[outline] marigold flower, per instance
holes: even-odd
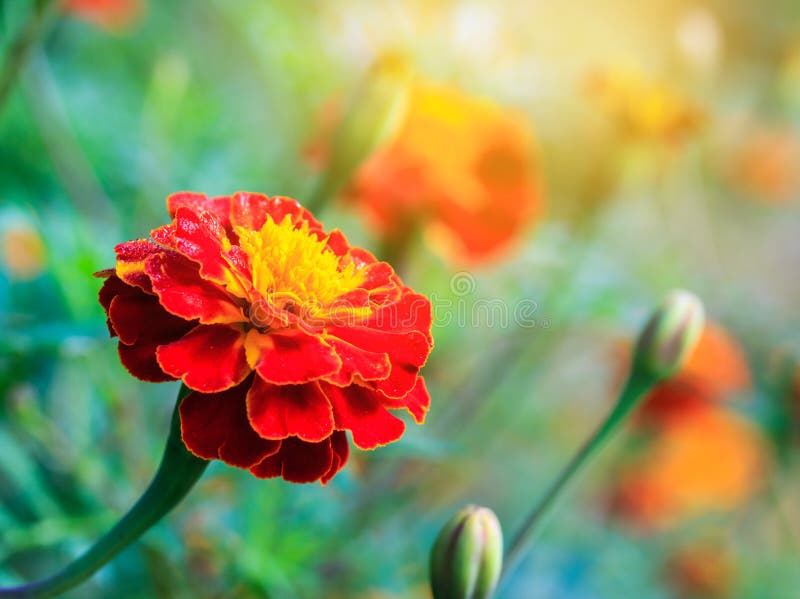
[[[616,515],[645,529],[664,528],[675,524],[685,519],[711,511],[723,511],[733,509],[749,498],[760,485],[767,464],[765,442],[756,428],[746,419],[725,408],[712,404],[700,404],[687,411],[680,421],[672,421],[659,431],[630,464],[625,467],[613,495],[612,508]]]
[[[166,200],[172,222],[151,232],[151,237],[117,245],[117,268],[97,274],[108,277],[99,294],[112,336],[118,337],[121,362],[134,376],[147,381],[181,380],[192,391],[180,405],[182,437],[189,451],[204,459],[218,459],[264,478],[281,477],[290,482],[328,482],[348,461],[347,430],[358,448],[370,449],[398,440],[404,432],[404,423],[388,410],[405,409],[421,424],[429,407],[429,396],[419,372],[432,348],[430,302],[404,285],[390,267],[362,249],[351,247],[338,229],[326,234],[311,214],[290,198],[244,193],[214,198],[192,193],[178,193]]]
[[[624,468],[612,491],[612,509],[619,516],[645,528],[659,528],[708,510],[733,508],[748,497],[759,485],[766,462],[766,445],[755,426],[728,408],[724,402],[750,386],[750,372],[745,354],[736,340],[717,323],[706,323],[698,341],[685,364],[675,376],[657,385],[648,395],[633,421],[634,427],[645,435],[644,444]]]
[[[490,102],[469,97],[452,88],[417,80],[412,87],[406,115],[394,138],[369,158],[357,171],[346,193],[349,199],[363,210],[370,223],[389,244],[402,244],[418,229],[425,230],[435,247],[456,262],[477,262],[491,258],[507,247],[542,210],[541,178],[535,164],[532,135],[522,119],[508,113]]]
[[[120,31],[134,24],[144,13],[146,6],[144,0],[63,0],[63,10],[67,13],[109,31]]]

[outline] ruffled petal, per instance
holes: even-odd
[[[222,224],[212,212],[196,212],[186,207],[178,207],[174,223],[175,247],[180,253],[199,264],[202,277],[219,284],[223,285],[230,281],[230,267],[223,254],[232,247]]]
[[[265,459],[260,463],[250,469],[251,473],[260,478],[268,478],[283,477],[286,481],[296,483],[311,483],[319,480],[330,472],[334,459],[334,452],[329,438],[317,443],[308,443],[295,438],[289,438],[281,442],[281,447],[278,453]]]
[[[217,218],[222,226],[227,228],[229,225],[229,216],[231,199],[225,196],[212,198],[208,198],[206,194],[187,192],[178,192],[167,197],[167,207],[170,217],[175,218],[179,208],[186,207],[196,212],[205,211],[213,213]]]
[[[295,200],[289,197],[275,196],[267,199],[265,209],[276,223],[281,223],[288,214],[297,229],[304,222],[308,222],[309,231],[314,232],[322,232],[322,225],[304,208]]]
[[[151,283],[145,271],[145,263],[148,257],[163,250],[159,246],[147,239],[140,239],[119,244],[115,247],[115,251],[117,260],[115,270],[117,276],[127,284],[141,288],[145,292],[151,292]]]
[[[114,331],[124,345],[132,345],[141,341],[152,340],[162,344],[174,341],[190,330],[195,325],[165,311],[158,301],[157,297],[143,293],[136,288],[127,287],[134,292],[120,293],[112,299],[108,311],[108,316]]]
[[[174,381],[174,377],[163,372],[156,359],[156,348],[160,345],[173,342],[188,332],[195,325],[168,313],[159,305],[157,297],[146,293],[138,287],[126,284],[113,274],[105,282],[99,293],[99,298],[108,315],[107,323],[111,336],[119,336],[118,350],[121,362],[130,373],[137,378],[150,382]]]
[[[333,407],[336,428],[350,430],[356,446],[362,449],[373,449],[380,445],[385,445],[400,439],[405,429],[405,423],[394,416],[383,406],[380,393],[357,385],[343,388],[324,383],[319,383]]]
[[[233,226],[240,226],[250,230],[257,231],[261,229],[266,221],[269,214],[268,206],[270,205],[270,198],[262,194],[243,192],[237,192],[230,197],[230,221]]]
[[[311,383],[299,385],[273,385],[256,376],[254,382],[247,395],[247,414],[253,429],[265,439],[284,439],[291,436],[296,436],[305,441],[318,442],[330,436],[333,432],[334,425],[332,408],[326,396],[320,389],[318,383]]]
[[[373,352],[362,349],[335,337],[327,337],[326,341],[334,350],[341,360],[342,366],[338,371],[326,377],[326,381],[333,383],[339,386],[346,386],[352,384],[356,376],[365,381],[384,379],[388,377],[391,371],[391,364],[388,355],[384,352]]]
[[[180,412],[182,438],[189,451],[203,459],[219,459],[230,465],[242,468],[250,468],[269,456],[277,453],[280,448],[280,442],[264,439],[253,430],[247,418],[245,396],[248,387],[247,383],[219,393],[203,394],[194,391],[184,398],[179,408]]]
[[[247,361],[259,374],[266,381],[277,384],[302,384],[332,374],[341,368],[342,362],[332,347],[324,342],[320,337],[295,330],[285,333],[273,333],[265,334],[253,329],[248,332],[246,342]]]
[[[159,343],[153,340],[149,340],[132,345],[118,344],[118,353],[120,361],[129,373],[138,379],[143,381],[156,383],[163,382],[172,381],[176,378],[164,372],[157,361],[156,352]]]
[[[198,320],[203,324],[217,324],[243,322],[246,320],[241,308],[224,289],[203,279],[200,274],[197,264],[177,253],[164,252],[148,258],[146,270],[152,282],[154,292],[159,296],[160,302],[168,311],[187,320]]]
[[[395,409],[403,408],[407,410],[418,424],[423,424],[430,406],[430,397],[423,378],[419,376],[413,389],[405,397],[397,399],[387,398],[383,400],[383,405],[388,408]]]
[[[328,471],[321,477],[320,481],[322,485],[326,485],[347,463],[349,456],[349,446],[345,431],[335,431],[330,438],[333,453],[331,466]]]
[[[165,372],[183,380],[188,387],[202,393],[211,393],[223,391],[242,382],[249,373],[250,369],[245,358],[244,343],[245,336],[243,330],[227,325],[198,325],[179,340],[159,347],[157,351],[158,363]]]
[[[420,369],[427,359],[431,348],[430,342],[423,332],[413,331],[396,333],[360,326],[352,327],[336,327],[329,330],[330,335],[337,337],[361,349],[377,353],[384,352],[388,355],[392,366],[390,376],[374,383],[375,387],[390,397],[397,398],[403,397],[413,389]]]

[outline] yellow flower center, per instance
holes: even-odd
[[[325,239],[320,240],[310,232],[307,221],[297,228],[288,215],[278,224],[269,216],[261,229],[257,231],[235,226],[240,246],[249,258],[254,289],[265,299],[271,303],[299,314],[318,316],[339,297],[357,288],[364,282],[365,276],[363,269],[357,269],[353,263],[338,256],[328,247]]]

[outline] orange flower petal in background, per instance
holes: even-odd
[[[523,120],[488,101],[470,97],[453,88],[417,81],[414,85],[405,119],[394,139],[368,159],[357,172],[347,192],[349,200],[363,210],[369,222],[388,244],[404,244],[416,230],[423,230],[442,253],[455,262],[477,262],[494,257],[508,247],[542,211],[542,182],[535,154],[532,134]]]
[[[773,204],[785,203],[800,193],[800,140],[794,132],[788,129],[762,129],[749,133],[734,154],[729,174],[733,184],[755,200]]]
[[[203,195],[182,193],[171,196],[167,202],[172,222],[153,231],[151,238],[119,244],[116,269],[97,273],[106,278],[99,299],[107,314],[110,333],[118,338],[121,362],[136,377],[153,382],[180,379],[192,390],[180,406],[183,439],[188,449],[203,459],[219,459],[263,477],[281,477],[290,482],[328,482],[348,461],[347,430],[358,448],[371,449],[400,439],[406,427],[390,410],[406,410],[421,424],[431,402],[419,372],[432,349],[430,301],[404,286],[391,267],[360,248],[351,248],[339,230],[326,234],[319,223],[293,199],[244,193],[210,199]]]
[[[746,419],[722,407],[708,404],[704,407],[694,409],[682,419],[668,424],[654,436],[637,458],[624,469],[614,493],[613,506],[616,515],[646,530],[668,527],[688,518],[709,512],[731,510],[747,500],[759,487],[763,479],[767,462],[765,442],[756,428]]]
[[[116,32],[124,30],[134,25],[144,15],[146,8],[145,0],[63,0],[63,11],[71,15],[88,22],[108,31]]]
[[[724,599],[732,596],[737,570],[733,556],[719,543],[712,543],[704,541],[680,548],[671,556],[664,568],[664,576],[668,585],[680,598],[713,599]]]

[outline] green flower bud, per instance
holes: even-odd
[[[704,326],[704,309],[700,299],[689,291],[676,290],[669,293],[650,319],[640,335],[636,347],[634,368],[645,374],[660,380],[671,377],[682,368],[698,341]]]
[[[502,570],[503,549],[502,530],[495,514],[488,508],[473,506],[467,506],[456,514],[441,530],[433,546],[430,561],[430,580],[434,599],[489,599],[493,594]]]

